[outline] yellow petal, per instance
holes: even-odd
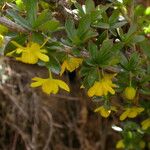
[[[45,80],[45,79],[37,77],[33,77],[32,80],[34,81]]]
[[[47,53],[47,50],[45,49],[40,49],[40,52],[43,53]]]
[[[17,62],[18,61],[22,61],[22,57],[16,57]]]
[[[73,72],[76,68],[76,65],[75,64],[67,63],[66,67],[69,72]]]
[[[52,92],[53,94],[57,94],[59,89],[57,84],[53,84],[53,88]]]
[[[34,64],[36,64],[38,62],[38,58],[30,52],[23,52],[21,57],[21,61],[25,63]]]
[[[125,111],[121,114],[120,119],[122,121],[126,119],[127,118],[130,111],[127,107],[126,111]]]
[[[110,115],[111,111],[112,110],[108,110],[103,107],[102,108],[100,112],[101,116],[105,118],[106,118]]]
[[[125,146],[123,142],[123,140],[119,140],[116,145],[117,150],[118,149],[125,148]]]
[[[105,90],[102,85],[103,84],[97,83],[97,89],[95,90],[95,94],[93,95],[97,96],[101,96],[105,95]],[[107,91],[106,90],[106,92],[107,92]]]
[[[82,63],[83,59],[79,58],[73,58],[75,57],[69,59],[71,60],[69,60],[70,64],[69,62],[70,66],[71,72],[79,67],[79,65]]]
[[[129,118],[134,118],[138,115],[137,111],[135,111],[131,110],[128,115]]]
[[[138,113],[140,113],[144,111],[144,108],[142,107],[138,107],[137,109]]]
[[[145,120],[140,124],[142,124],[142,128],[143,130],[147,130],[150,126],[150,118],[149,118]]]
[[[53,79],[58,86],[63,89],[69,92],[70,92],[70,89],[68,85],[63,81],[55,79]]]
[[[75,57],[71,58],[73,57],[69,58],[63,62],[61,69],[61,71],[60,75],[62,75],[66,68],[69,72],[71,72],[78,68],[81,63],[82,63],[83,59],[79,58],[73,58]]]
[[[38,77],[35,77],[31,79],[36,82],[31,83],[31,85],[29,86],[33,87],[37,87],[42,85],[47,79],[43,79]]]
[[[43,83],[42,88],[43,92],[45,92],[47,94],[51,94],[53,90],[53,81],[52,83],[50,79],[47,79],[47,81]]]
[[[113,89],[106,83],[107,84],[103,84],[103,85],[106,90],[107,91],[111,93],[111,94],[115,94],[115,90]]]
[[[16,50],[16,54],[19,54],[23,52],[23,49],[21,48],[17,48]]]
[[[12,56],[14,52],[15,54],[16,50],[14,50],[12,51],[7,53],[6,56]]]
[[[104,74],[104,79],[109,80],[110,80],[116,76],[118,74]]]
[[[88,96],[90,97],[94,96],[96,91],[97,91],[99,87],[99,83],[97,82],[95,82],[93,86],[88,90]]]
[[[43,83],[39,81],[31,83],[31,85],[29,86],[33,87],[37,87],[42,85]]]
[[[61,71],[60,74],[61,76],[64,72],[66,68],[66,64],[67,66],[66,61],[64,61],[61,67]]]
[[[30,42],[32,43],[28,43],[27,47],[31,49],[32,52],[37,51],[41,50],[40,49],[40,45],[38,43]]]
[[[93,111],[96,112],[100,112],[101,111],[103,106],[101,106],[97,108]]]
[[[49,57],[46,55],[39,52],[37,55],[37,57],[41,60],[45,62],[48,62],[49,61]]]
[[[107,118],[110,114],[111,112],[112,111],[105,108],[102,106],[101,106],[97,108],[93,111],[96,112],[100,113],[101,116],[105,118]]]
[[[115,106],[111,106],[111,110],[117,112],[117,108]]]

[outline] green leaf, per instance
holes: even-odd
[[[87,77],[85,78],[88,84],[88,87],[91,87],[98,78],[98,73],[96,69],[91,69]]]
[[[31,25],[26,21],[28,20],[26,20],[22,17],[20,15],[19,16],[17,12],[11,9],[10,9],[6,11],[8,15],[12,17],[15,21],[17,23],[23,27],[29,30],[32,30]]]
[[[72,41],[73,39],[76,35],[76,31],[75,26],[73,20],[69,19],[68,19],[65,24],[65,28],[69,39]]]
[[[94,10],[96,11],[92,11],[90,14],[91,19],[91,23],[93,23],[98,20],[102,18],[100,10]]]
[[[128,71],[130,71],[134,73],[137,69],[137,67],[140,67],[138,66],[140,59],[139,61],[139,56],[135,51],[130,57],[128,61],[127,59],[124,55],[124,57],[122,57],[122,63],[121,64],[124,69]]]
[[[98,80],[99,75],[98,74],[97,69],[95,67],[91,67],[86,64],[84,64],[81,69],[80,73],[83,78],[84,76],[83,85],[88,88],[92,86],[96,80]]]
[[[113,13],[109,18],[109,24],[111,25],[117,22],[118,20],[119,15],[119,11],[117,10],[113,12]]]
[[[131,35],[137,31],[137,25],[135,24],[131,26],[130,27],[126,35],[127,40]]]
[[[49,56],[49,62],[45,65],[49,68],[50,68],[53,73],[58,74],[60,73],[61,69],[61,67],[59,61],[57,60],[58,59],[53,56]]]
[[[78,12],[79,16],[83,17],[85,15],[85,11],[84,13],[82,6],[78,3],[76,3],[78,2],[74,3],[74,5],[78,10]]]
[[[108,28],[110,27],[108,23],[100,22],[98,23],[100,24],[94,25],[94,26],[98,28],[106,29],[110,29]]]
[[[79,25],[77,31],[77,35],[80,37],[86,32],[89,30],[90,30],[91,20],[90,16],[88,15],[80,19]]]
[[[124,46],[125,45],[121,42],[117,42],[119,43],[115,43],[113,46],[111,50],[114,54],[118,52],[120,52],[120,51]]]
[[[111,49],[113,45],[113,41],[109,39],[108,39],[104,40],[104,42],[102,44],[101,51],[106,51]]]
[[[38,44],[42,45],[44,41],[44,36],[42,34],[35,32],[33,32],[31,36],[33,42],[40,43]]]
[[[115,28],[113,29],[119,28],[125,25],[126,24],[128,23],[125,21],[121,21],[123,22],[118,22],[112,25],[111,24],[111,28]]]
[[[55,20],[52,20],[48,21],[40,26],[39,25],[39,30],[44,31],[49,31],[53,32],[53,31],[57,30],[60,24],[59,25],[59,21]]]
[[[141,42],[145,40],[145,37],[142,35],[137,35],[133,36],[133,37],[131,41],[131,43],[137,43]]]
[[[146,40],[140,43],[141,50],[142,49],[144,53],[144,54],[150,58],[150,44],[149,40]]]
[[[98,49],[97,45],[92,42],[89,42],[88,49],[93,60],[94,59],[95,59],[97,55]]]
[[[95,9],[95,5],[93,0],[87,0],[85,1],[86,13],[89,13]]]
[[[48,21],[51,17],[51,12],[50,14],[49,10],[43,10],[45,11],[41,11],[43,12],[39,15],[34,24],[33,27],[36,28],[41,25]]]
[[[37,16],[37,12],[38,0],[24,0],[25,6],[26,4],[27,15],[27,19],[30,23],[32,26],[33,26],[36,20]]]
[[[91,30],[89,30],[89,31],[85,33],[82,37],[80,37],[81,42],[83,43],[90,39],[91,38],[96,37],[98,35],[97,32],[95,32]]]
[[[106,30],[101,34],[100,34],[97,40],[97,44],[102,44],[103,42],[107,37],[107,30]]]
[[[113,56],[111,51],[113,44],[112,40],[108,39],[104,41],[100,50],[97,54],[96,60],[95,60],[97,64],[101,67],[104,67],[108,65],[111,58]]]

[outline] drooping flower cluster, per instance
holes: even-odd
[[[117,111],[117,109],[113,106],[112,106],[108,109],[103,106],[101,106],[97,108],[93,111],[99,113],[102,117],[106,118],[109,117],[109,116],[112,110],[113,111]]]
[[[130,118],[134,118],[139,114],[144,111],[144,108],[143,107],[139,107],[133,106],[135,107],[126,108],[124,112],[121,114],[120,119],[122,121],[126,119],[127,117]]]
[[[83,59],[79,58],[72,57],[68,57],[63,63],[61,67],[61,71],[60,74],[61,76],[64,72],[66,68],[69,72],[75,71],[73,70],[77,69],[80,65],[81,64],[82,64]]]
[[[96,81],[92,87],[88,90],[88,95],[89,97],[96,96],[105,96],[109,93],[108,92],[112,94],[115,94],[115,90],[113,88],[117,87],[115,83],[114,85],[112,82],[112,79],[116,74],[111,75],[107,74],[106,73],[100,81]]]
[[[149,118],[145,120],[141,123],[143,131],[144,130],[148,130],[146,129],[150,128],[150,118]]]
[[[116,145],[116,149],[124,149],[125,147],[124,141],[123,140],[119,140]]]
[[[18,47],[17,49],[9,53],[7,53],[7,56],[12,56],[14,54],[20,55],[21,56],[17,56],[16,59],[17,60],[18,60],[24,63],[32,64],[36,64],[38,61],[39,60],[43,60],[41,61],[47,62],[49,61],[49,57],[44,53],[48,53],[47,52],[45,49],[41,49],[42,47],[37,43],[33,43],[35,42],[28,43],[26,47],[24,47],[20,45],[14,41],[12,41],[13,44],[17,47]]]
[[[50,77],[46,79],[37,77],[32,78],[32,80],[35,82],[31,83],[31,87],[37,87],[42,86],[42,88],[43,92],[47,94],[52,94],[50,93],[54,94],[58,93],[59,88],[61,88],[68,92],[70,92],[70,90],[68,86],[64,81],[56,79],[53,79],[51,75],[50,76]]]

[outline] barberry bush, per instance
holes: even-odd
[[[150,8],[138,3],[136,0],[109,0],[104,3],[97,2],[92,0],[79,1],[73,0],[63,1],[29,0],[0,0],[0,45],[1,55],[29,65],[35,64],[47,68],[47,78],[40,76],[34,76],[29,84],[31,88],[40,88],[46,94],[51,95],[59,93],[60,89],[66,92],[72,92],[68,84],[63,81],[62,77],[65,72],[76,72],[80,79],[80,90],[84,90],[89,98],[96,104],[93,108],[93,112],[100,117],[107,119],[111,117],[119,122],[111,128],[115,129],[122,138],[116,142],[116,149],[122,149],[131,150],[150,149],[149,137],[150,133],[150,37]]]

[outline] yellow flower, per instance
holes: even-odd
[[[142,128],[143,130],[147,130],[150,126],[150,118],[149,118],[145,120],[140,124],[142,124]]]
[[[116,108],[117,107],[111,106],[110,109],[107,109],[103,106],[101,106],[97,108],[93,111],[96,112],[100,113],[101,116],[105,118],[109,117],[109,116],[112,110],[113,111],[117,111]]]
[[[134,99],[136,94],[136,91],[133,87],[129,86],[131,87],[126,87],[125,91],[124,92],[125,97],[129,100],[130,100]]]
[[[47,94],[51,94],[51,93],[55,94],[58,93],[59,88],[61,88],[69,92],[70,92],[70,90],[68,86],[65,82],[62,81],[57,79],[52,79],[54,78],[50,77],[46,79],[41,78],[37,77],[35,77],[31,79],[35,82],[31,83],[31,87],[37,87],[42,86],[43,93],[44,92]]]
[[[4,38],[0,33],[0,46],[1,48],[4,42]]]
[[[123,140],[119,140],[116,145],[116,149],[124,149],[125,147]]]
[[[62,75],[64,73],[65,69],[66,69],[71,72],[78,68],[80,64],[82,64],[83,59],[79,58],[69,57],[71,58],[66,59],[63,63],[61,67],[61,70],[60,75]]]
[[[96,81],[92,87],[88,90],[88,96],[91,97],[95,95],[96,96],[101,96],[109,94],[107,93],[110,92],[111,94],[115,94],[115,90],[113,88],[117,86],[111,82],[113,81],[111,79],[117,74],[111,75],[105,74],[101,81]]]
[[[41,46],[37,43],[33,43],[35,42],[28,43],[26,47],[23,47],[17,43],[13,41],[12,42],[13,44],[18,47],[17,49],[9,53],[7,53],[7,56],[11,56],[13,53],[20,54],[22,55],[20,57],[16,57],[16,60],[18,60],[25,63],[31,64],[35,64],[37,63],[39,59],[45,62],[48,62],[49,61],[49,57],[45,54],[46,52],[46,50],[45,49],[41,49]]]
[[[142,107],[138,107],[134,106],[136,107],[126,108],[126,110],[121,114],[120,119],[121,121],[125,120],[127,117],[132,118],[134,118],[143,111],[144,111],[144,108]]]
[[[5,26],[0,24],[0,34],[4,34],[8,32],[8,28]]]
[[[140,141],[140,143],[139,144],[141,149],[144,149],[146,144],[145,143],[144,141]]]

